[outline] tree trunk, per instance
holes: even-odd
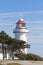
[[[5,47],[5,57],[7,60],[7,49]]]
[[[14,60],[14,56],[13,51],[12,49],[12,60]]]

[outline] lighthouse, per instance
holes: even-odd
[[[23,19],[19,19],[17,23],[16,22],[16,26],[14,30],[13,31],[14,35],[15,33],[15,37],[16,39],[25,41],[27,44],[27,37],[28,29],[26,28],[26,24]],[[23,49],[25,50],[22,50],[23,52],[27,54],[27,48]]]

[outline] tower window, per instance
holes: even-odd
[[[22,24],[22,27],[25,27],[25,24]]]

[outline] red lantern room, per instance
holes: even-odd
[[[18,29],[22,28],[25,28],[25,23],[23,19],[19,19],[17,23],[16,24],[16,29],[20,28]]]

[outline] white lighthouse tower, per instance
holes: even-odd
[[[23,19],[19,19],[17,23],[16,22],[16,27],[13,31],[15,35],[15,38],[19,40],[23,40],[23,41],[27,42],[27,36],[28,30],[25,25],[26,25],[26,24]],[[25,53],[27,54],[27,49],[25,47],[24,52]]]

